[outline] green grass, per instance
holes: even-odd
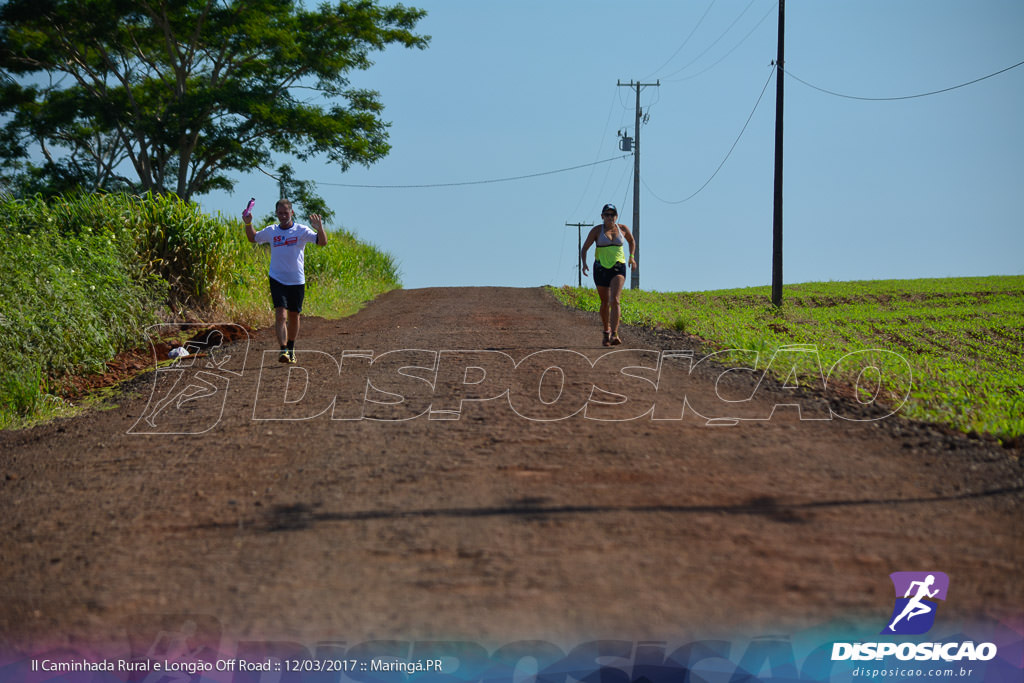
[[[780,347],[793,344],[814,344],[825,372],[847,354],[875,349],[890,353],[877,354],[882,361],[897,354],[908,362],[912,376],[911,395],[901,412],[909,417],[948,424],[962,431],[990,434],[1005,440],[1024,436],[1024,276],[969,278],[815,283],[785,286],[782,308],[771,307],[769,287],[686,293],[666,293],[625,290],[622,302],[623,322],[651,327],[666,327],[698,337],[706,343],[708,350],[743,349],[759,351],[762,364]],[[596,312],[600,304],[595,290],[564,287],[551,290],[564,304]],[[881,373],[893,379],[882,387],[894,401],[905,394],[906,379],[893,364]],[[854,383],[857,377],[844,373],[842,363],[837,370],[842,381]]]
[[[0,428],[16,427],[68,411],[59,394],[60,381],[68,375],[102,371],[106,362],[121,351],[147,344],[146,328],[154,323],[188,319],[242,322],[256,327],[270,325],[273,317],[267,283],[268,249],[249,243],[239,222],[201,213],[197,206],[173,197],[83,194],[48,200],[0,198],[0,208],[9,219],[8,238],[0,263]],[[327,247],[307,247],[307,314],[338,318],[355,312],[363,302],[400,285],[393,258],[344,231],[331,232]]]
[[[96,229],[84,206],[81,217],[63,200],[48,205],[39,200],[2,202],[2,209],[10,224],[0,268],[0,427],[7,426],[22,418],[59,411],[64,405],[52,392],[53,380],[67,373],[97,371],[120,349],[145,342],[144,328],[156,320],[155,311],[167,294],[166,282],[125,264],[136,263],[134,239],[127,238],[119,226]]]

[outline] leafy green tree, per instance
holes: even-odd
[[[322,155],[344,172],[352,163],[369,165],[388,154],[387,123],[381,119],[383,108],[377,92],[350,86],[350,73],[370,67],[370,55],[393,44],[424,49],[430,38],[413,32],[424,11],[399,5],[384,8],[372,0],[341,0],[306,9],[300,0],[7,0],[0,4],[0,175],[0,190],[18,194],[59,192],[72,188],[174,193],[186,201],[196,194],[232,187],[231,174],[270,165],[276,153],[304,160]]]
[[[291,201],[297,216],[307,216],[315,213],[320,215],[325,224],[331,223],[336,214],[329,206],[324,198],[317,194],[315,182],[296,178],[292,166],[285,164],[278,167],[276,171],[280,197]],[[268,214],[265,220],[268,224],[277,222],[276,215],[268,208]]]

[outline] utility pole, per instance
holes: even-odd
[[[778,37],[778,50],[776,64],[777,91],[776,106],[774,179],[773,225],[772,285],[772,303],[776,308],[782,305],[783,275],[783,140],[784,56],[785,0],[779,0]]]
[[[640,106],[640,92],[645,87],[660,87],[660,78],[655,84],[629,81],[628,85],[617,80],[617,86],[634,88],[636,92],[634,152],[634,167],[633,218],[631,228],[638,252],[640,242],[640,213],[639,208],[640,188],[640,130],[642,114]],[[632,268],[630,289],[639,289],[639,264],[637,260],[637,267]]]
[[[582,252],[582,242],[581,233],[582,227],[590,227],[591,223],[571,223],[565,222],[566,227],[577,227],[578,233],[577,255],[578,287],[582,288],[582,264],[583,266],[581,250]]]

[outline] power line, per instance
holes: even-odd
[[[690,200],[706,188],[722,168],[730,157],[748,126],[761,101],[775,71],[774,66],[753,108],[744,125],[725,157],[714,172],[702,186],[689,196],[683,199],[675,201],[666,200],[657,195],[647,184],[645,180],[641,181],[654,197],[660,201],[667,204],[680,204]]]
[[[626,183],[623,200],[620,206],[625,206],[628,198],[633,181],[632,175],[626,175]]]
[[[609,104],[608,112],[604,126],[601,132],[601,137],[595,156],[600,156],[602,148],[605,142],[610,123],[614,109],[615,100],[620,96],[617,88]],[[597,166],[592,166],[585,185],[584,189],[570,215],[576,213],[586,196],[594,176],[594,170]],[[560,248],[555,277],[552,281],[558,281],[558,275],[561,271],[561,264],[564,253],[564,243],[565,239],[563,234],[563,237]],[[607,181],[608,174],[611,169],[611,165],[608,165],[598,195],[603,191],[604,185]]]
[[[617,89],[613,95],[612,99],[609,105],[608,112],[604,126],[601,132],[601,138],[595,156],[600,156],[601,150],[606,141],[610,122],[614,109],[615,100],[621,91]],[[570,213],[570,215],[575,214],[579,207],[582,203],[589,189],[593,176],[594,167],[592,167],[583,191],[576,205]],[[610,165],[606,170],[606,174],[605,179],[607,179],[607,174],[610,169]]]
[[[670,63],[689,42],[698,29],[702,24],[717,0],[712,0],[697,23],[683,42],[668,59],[651,74],[645,78],[649,80]]]
[[[553,170],[517,176],[482,180],[441,183],[393,185],[385,184],[358,184],[323,182],[317,180],[317,185],[366,189],[410,189],[433,188],[464,186],[508,182],[533,178],[561,173],[606,163],[626,158],[632,155],[627,154],[594,162]],[[265,175],[276,180],[280,180],[257,165],[258,170]]]
[[[753,5],[756,0],[751,0],[749,4],[745,8],[719,37],[712,42],[704,51],[699,54],[684,66],[669,74],[664,79],[668,79],[684,71],[696,62],[714,47],[720,41],[725,37],[747,12]]]
[[[979,78],[961,84],[938,90],[912,95],[889,97],[867,97],[850,95],[837,92],[814,85],[800,78],[786,68],[785,72],[788,76],[813,89],[828,94],[842,98],[865,101],[891,101],[904,100],[924,97],[947,92],[974,84],[1001,74],[1024,65],[1024,60],[1013,65]]]
[[[665,82],[671,82],[676,83],[694,79],[711,70],[727,58],[749,39],[751,35],[755,32],[766,19],[774,13],[779,3],[777,3],[771,7],[745,36],[721,57],[713,63],[704,69],[694,74],[674,79],[669,79]]]
[[[623,193],[623,199],[619,206],[624,207],[626,206],[630,191],[632,180],[631,168],[625,165],[617,187],[620,186],[625,182]],[[611,191],[608,196],[614,195],[614,191]]]

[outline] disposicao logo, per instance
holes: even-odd
[[[934,571],[920,572],[897,572],[890,574],[895,594],[895,602],[892,613],[881,635],[920,635],[928,632],[934,626],[938,602],[946,599],[949,587],[949,578],[945,573]],[[898,660],[936,661],[989,661],[997,655],[997,647],[992,643],[965,642],[903,642],[833,643],[832,661],[851,660],[879,660],[894,655]]]
[[[897,572],[890,574],[896,596],[894,608],[887,627],[880,633],[885,634],[915,635],[927,633],[934,624],[937,607],[937,600],[945,601],[949,586],[949,578],[944,572]]]

